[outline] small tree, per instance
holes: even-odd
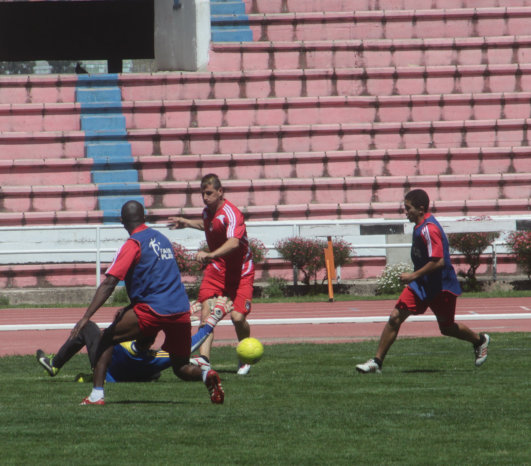
[[[333,238],[333,245],[334,267],[342,267],[346,265],[351,262],[351,258],[355,253],[353,248],[350,243],[341,238]],[[321,253],[320,258],[319,269],[326,268],[326,263],[323,251]],[[328,246],[327,242],[323,241],[322,240],[321,245],[323,249]],[[323,281],[324,284],[324,278]]]
[[[465,261],[469,267],[465,273],[461,272],[459,274],[465,278],[465,287],[472,291],[479,288],[476,276],[476,271],[480,264],[481,255],[499,236],[500,232],[475,232],[471,233],[454,233],[448,235],[449,244],[451,248],[462,253],[465,257]]]
[[[303,274],[303,283],[309,286],[311,278],[316,276],[317,272],[322,266],[324,262],[322,258],[324,245],[323,241],[298,237],[291,237],[286,239],[280,240],[275,243],[275,247],[283,259],[290,262],[295,268]]]
[[[524,270],[530,280],[531,278],[531,230],[529,231],[520,231],[512,232],[507,238],[507,243],[510,249],[515,256],[517,262]]]

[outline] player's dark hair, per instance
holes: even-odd
[[[426,213],[429,209],[429,204],[430,202],[428,194],[424,190],[420,189],[415,189],[408,192],[405,197],[405,200],[409,201],[413,206],[417,209],[423,206]]]
[[[219,178],[216,174],[210,173],[211,174],[204,175],[201,180],[201,189],[209,185],[213,185],[211,186],[216,190],[218,190],[223,187]]]
[[[132,225],[134,226],[139,225],[145,222],[145,218],[144,209],[143,205],[137,201],[132,200],[126,202],[122,207],[121,212],[122,222],[125,226]]]

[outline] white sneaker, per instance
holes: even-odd
[[[356,369],[358,372],[366,374],[367,373],[381,373],[381,369],[377,362],[373,359],[371,359],[366,362],[365,363],[356,365]]]
[[[211,366],[209,361],[202,356],[198,356],[190,358],[190,364],[196,366],[200,367],[203,371],[207,371],[211,370]]]
[[[475,355],[475,366],[479,367],[480,366],[484,363],[487,358],[488,349],[489,341],[490,343],[490,338],[488,334],[481,334],[485,337],[485,341],[481,344],[477,346],[474,347]]]
[[[246,375],[250,372],[251,366],[250,364],[246,364],[240,363],[239,366],[237,373],[239,375]]]

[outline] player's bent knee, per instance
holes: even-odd
[[[388,320],[388,325],[394,330],[399,330],[402,323],[402,320],[397,316],[391,315]]]
[[[171,357],[172,369],[175,375],[179,378],[184,381],[193,381],[198,380],[198,376],[200,379],[201,370],[199,367],[193,366],[189,364],[189,359],[182,357],[176,357]]]
[[[444,336],[454,336],[456,332],[456,325],[455,323],[449,326],[447,325],[445,326],[439,325],[439,329],[441,334]]]
[[[245,325],[246,321],[246,319],[245,315],[238,312],[233,311],[231,314],[231,319],[234,325]]]

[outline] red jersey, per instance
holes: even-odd
[[[216,250],[230,238],[238,238],[240,247],[226,256],[217,258],[212,260],[211,265],[224,275],[228,271],[231,273],[239,273],[243,277],[254,271],[254,266],[247,236],[246,228],[243,215],[238,208],[228,201],[226,199],[220,208],[212,215],[209,209],[205,208],[202,215],[207,243],[210,251]]]
[[[438,259],[444,257],[443,243],[440,229],[432,223],[424,223],[420,225],[416,225],[414,229],[421,227],[421,233],[420,235],[423,240],[425,244],[427,249],[428,257],[434,259]],[[423,221],[431,215],[432,214],[427,213],[424,217]]]
[[[139,244],[131,238],[128,238],[127,240],[120,248],[113,259],[113,261],[104,274],[113,276],[124,281],[131,266],[136,265],[139,261],[141,252]],[[147,229],[147,225],[142,225],[132,232],[135,233]]]

